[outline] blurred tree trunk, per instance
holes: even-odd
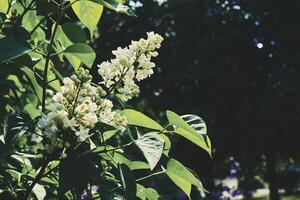
[[[269,185],[270,195],[270,200],[280,200],[280,198],[278,190],[278,186],[276,168],[276,156],[275,152],[273,148],[268,148],[267,146],[266,153],[267,171],[267,177]]]

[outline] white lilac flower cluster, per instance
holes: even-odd
[[[121,131],[124,131],[127,121],[125,117],[112,110],[113,104],[111,101],[105,98],[106,92],[99,86],[95,87],[91,83],[92,78],[87,71],[80,67],[78,74],[63,79],[63,86],[61,87],[61,91],[57,92],[52,98],[51,102],[47,104],[47,111],[38,122],[44,134],[50,138],[50,147],[55,146],[59,148],[63,146],[62,141],[63,135],[61,130],[70,130],[71,133],[75,135],[78,141],[84,141],[91,136],[90,130],[99,122],[105,123],[110,125]]]
[[[156,57],[158,54],[156,50],[160,48],[163,39],[160,35],[153,32],[147,32],[147,39],[143,39],[143,38],[138,41],[132,41],[129,47],[122,48],[120,47],[112,53],[116,56],[109,61],[104,62],[97,67],[99,67],[98,72],[104,81],[102,82],[107,89],[109,93],[115,91],[118,97],[125,102],[129,100],[133,97],[138,95],[140,91],[136,81],[140,81],[152,75],[155,64],[151,60],[152,57]]]

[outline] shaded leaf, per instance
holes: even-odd
[[[137,191],[135,180],[129,168],[124,164],[120,164],[119,167],[120,178],[125,195],[126,199],[128,199],[132,200],[136,199],[136,189]]]
[[[4,136],[4,140],[6,145],[13,146],[18,140],[21,137],[28,131],[32,131],[34,129],[33,122],[29,116],[25,113],[21,112],[13,112],[15,113],[10,113],[4,122],[4,131],[3,129]]]
[[[21,69],[25,74],[27,76],[28,80],[31,84],[32,87],[38,98],[41,103],[42,101],[42,94],[43,90],[42,88],[37,81],[35,75],[34,70],[33,72],[30,68],[26,67],[22,67],[22,69]]]
[[[31,49],[27,43],[23,41],[18,41],[18,40],[7,37],[5,37],[0,39],[0,62],[4,62],[7,61],[12,60],[12,59],[27,53],[27,52],[31,51]]]

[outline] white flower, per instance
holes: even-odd
[[[82,122],[86,127],[90,127],[90,128],[94,127],[94,126],[98,121],[97,115],[94,113],[89,113],[85,114],[82,118],[83,122]]]
[[[129,8],[126,6],[120,3],[119,3],[116,8],[116,11],[119,12],[127,12]]]
[[[52,97],[53,101],[57,102],[61,102],[61,104],[64,100],[65,99],[62,93],[57,93]]]
[[[132,41],[129,47],[123,48],[119,47],[111,53],[116,57],[108,62],[104,62],[97,67],[99,67],[98,72],[103,79],[103,83],[109,92],[118,92],[118,96],[120,96],[123,101],[127,101],[133,97],[139,95],[139,88],[135,82],[136,81],[140,81],[152,75],[155,64],[151,60],[152,57],[156,57],[158,54],[156,51],[156,49],[160,48],[163,38],[159,35],[152,32],[147,32],[147,39],[143,39],[143,38],[138,41]]]
[[[79,142],[85,141],[86,139],[90,137],[89,132],[90,130],[82,126],[80,126],[78,131],[75,132],[75,134],[78,138]]]

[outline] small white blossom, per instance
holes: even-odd
[[[130,100],[133,97],[138,95],[140,91],[138,85],[134,82],[140,81],[152,75],[155,64],[151,60],[152,57],[156,57],[158,54],[156,50],[161,47],[161,43],[164,39],[159,35],[152,32],[147,32],[147,39],[143,39],[143,38],[138,41],[132,41],[129,47],[123,48],[119,47],[114,51],[112,52],[115,58],[110,60],[110,62],[104,62],[97,67],[99,67],[98,72],[103,79],[103,83],[110,93],[113,89],[121,99],[121,100],[126,101]]]
[[[91,77],[86,70],[80,68],[77,76],[74,75],[70,77],[64,78],[63,82],[64,84],[61,88],[61,90],[54,95],[51,102],[47,106],[47,113],[42,115],[42,117],[39,121],[39,124],[44,134],[45,134],[50,138],[57,138],[62,137],[57,134],[63,132],[63,130],[71,130],[77,138],[79,142],[84,141],[91,136],[90,130],[99,122],[107,123],[122,131],[126,129],[121,126],[126,126],[125,120],[120,121],[120,116],[117,116],[113,110],[113,104],[110,100],[103,98],[105,91],[100,87],[91,86]],[[52,141],[51,146],[55,145]]]

